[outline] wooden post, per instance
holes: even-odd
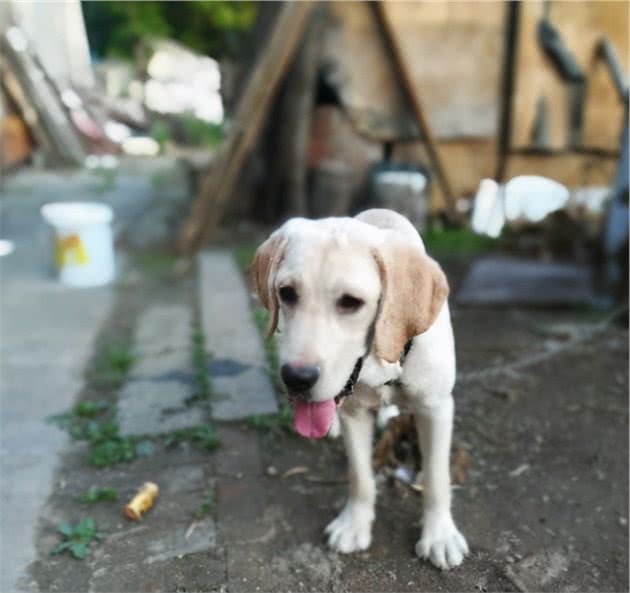
[[[461,215],[456,211],[454,195],[445,169],[442,164],[436,143],[425,115],[419,94],[414,86],[412,75],[397,34],[393,27],[388,15],[385,1],[381,0],[372,4],[379,23],[382,29],[386,43],[391,54],[403,89],[408,99],[418,125],[430,159],[432,167],[441,186],[450,219],[461,221]]]
[[[322,3],[312,12],[298,51],[291,67],[287,72],[284,82],[269,116],[270,121],[269,174],[265,190],[265,220],[274,219],[278,216],[307,216],[307,193],[308,153],[310,134],[317,89],[317,77],[320,63],[323,33],[327,20],[327,7]]]
[[[285,3],[272,29],[267,46],[259,57],[245,86],[233,120],[208,171],[202,180],[199,191],[193,203],[191,215],[184,224],[179,237],[179,249],[187,254],[209,239],[219,224],[232,193],[238,176],[261,131],[270,104],[280,82],[298,47],[309,15],[314,5],[311,1]]]

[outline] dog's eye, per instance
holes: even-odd
[[[283,303],[288,305],[292,305],[296,303],[298,299],[297,293],[293,287],[289,286],[284,286],[279,289],[279,295],[280,299]]]
[[[337,306],[338,310],[342,313],[351,313],[355,312],[363,306],[364,302],[363,300],[348,294],[345,294],[337,300]]]

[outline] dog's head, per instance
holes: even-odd
[[[296,430],[305,436],[320,437],[326,434],[333,419],[335,408],[334,398],[342,391],[358,360],[370,350],[379,359],[389,362],[397,362],[407,341],[426,330],[434,321],[448,295],[446,278],[437,264],[426,255],[422,246],[405,240],[394,232],[352,218],[336,218],[319,220],[292,219],[269,237],[258,249],[250,269],[251,276],[261,302],[270,311],[268,333],[273,333],[280,321],[279,351],[282,377],[294,406]]]

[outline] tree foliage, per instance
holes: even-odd
[[[135,45],[144,37],[170,37],[202,53],[218,57],[226,55],[237,55],[247,33],[253,24],[256,14],[256,3],[251,1],[156,1],[84,1],[82,7],[92,52],[98,57],[132,58]]]

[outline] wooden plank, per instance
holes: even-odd
[[[414,86],[406,55],[400,43],[396,32],[391,23],[387,10],[387,3],[380,1],[373,4],[375,13],[380,23],[391,53],[395,67],[398,72],[400,81],[405,91],[427,149],[433,171],[441,187],[449,215],[454,221],[462,218],[456,209],[454,195],[445,169],[442,164],[432,132],[425,115],[424,109],[418,91]]]
[[[280,82],[298,47],[308,18],[314,2],[285,2],[272,30],[268,44],[259,57],[252,73],[245,86],[227,137],[223,140],[209,171],[204,177],[193,205],[191,215],[183,225],[179,238],[179,249],[184,252],[191,251],[210,238],[221,220],[227,204],[232,195],[238,175],[258,138],[270,105]]]
[[[359,133],[376,142],[418,139],[419,131],[402,89],[391,66],[391,60],[377,20],[369,2],[330,2],[329,7],[332,23],[326,32],[323,47],[323,60],[327,65],[324,75],[326,82],[335,89],[342,105]]]
[[[386,10],[392,27],[396,32],[403,55],[405,55],[413,87],[421,95],[425,113],[434,135],[438,141],[466,138],[488,138],[496,136],[498,116],[497,102],[501,65],[500,54],[503,43],[504,19],[507,2],[494,3],[492,9],[486,10],[474,2],[444,2],[386,2]]]
[[[532,148],[532,131],[535,124],[537,105],[543,96],[547,104],[548,140],[547,149],[562,150],[569,146],[569,99],[567,86],[560,78],[540,47],[537,38],[537,26],[548,5],[550,22],[557,29],[566,45],[574,55],[578,64],[587,74],[587,94],[585,98],[582,145],[611,150],[618,148],[619,136],[623,119],[623,110],[615,94],[593,62],[599,40],[603,37],[608,38],[616,48],[623,66],[628,70],[629,28],[628,6],[626,2],[607,1],[589,2],[564,2],[556,0],[547,4],[540,2],[520,2],[521,22],[516,62],[516,80],[513,102],[514,122],[510,147],[517,149]]]
[[[421,93],[427,118],[434,135],[439,141],[466,138],[488,138],[496,135],[498,117],[496,96],[500,77],[500,49],[503,42],[503,21],[507,3],[495,3],[490,11],[476,2],[449,1],[445,2],[387,2],[387,12],[405,54],[409,57],[408,64],[414,87]],[[404,94],[391,67],[391,60],[369,2],[330,2],[333,24],[326,33],[323,52],[327,66],[326,79],[335,89],[358,131],[369,138],[380,141],[409,141],[419,138],[419,131]]]
[[[292,67],[285,78],[279,98],[270,117],[274,117],[271,151],[272,149],[270,180],[266,189],[266,202],[270,210],[269,219],[273,218],[278,205],[283,216],[307,216],[307,186],[309,137],[316,97],[317,79],[320,64],[322,41],[326,20],[325,4],[321,4],[313,11]]]

